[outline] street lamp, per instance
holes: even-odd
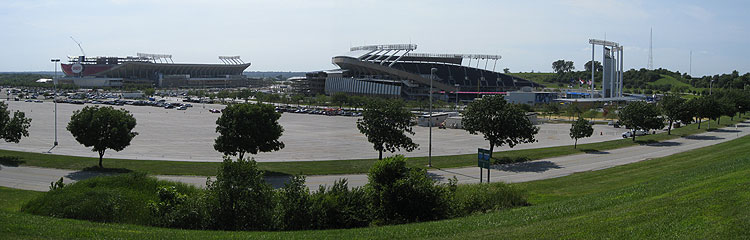
[[[712,84],[714,80],[712,80],[714,79],[710,80],[709,86],[710,88],[709,92],[709,96],[713,95],[712,94]],[[710,123],[711,119],[709,118],[707,131],[711,130],[710,129]]]
[[[434,76],[437,71],[437,68],[431,68],[430,82],[429,101],[430,101],[429,106],[429,122],[428,120],[429,128],[429,136],[428,157],[428,167],[432,167],[431,161],[432,151],[432,127],[433,123],[432,112],[432,100],[433,86],[433,82]]]
[[[51,150],[55,148],[58,144],[57,129],[57,92],[56,88],[57,82],[56,77],[57,79],[57,65],[60,61],[60,59],[51,59],[51,63],[52,61],[54,65],[53,86],[53,91],[54,113],[54,140],[53,147],[48,150],[48,153],[51,153]]]

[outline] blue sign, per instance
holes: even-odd
[[[478,151],[478,167],[483,168],[490,168],[491,163],[490,158],[491,154],[490,150],[486,149],[479,148]]]

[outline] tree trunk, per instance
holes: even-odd
[[[575,138],[574,149],[577,149],[577,140],[579,139]]]
[[[492,161],[492,157],[494,150],[494,145],[491,141],[490,144],[490,165]]]
[[[668,135],[671,135],[671,127],[672,129],[673,122],[674,121],[670,120],[668,128]]]
[[[383,151],[381,149],[379,152],[379,160],[382,160]]]
[[[698,129],[701,129],[701,118],[698,118],[698,121],[697,121],[699,125],[698,124]]]
[[[239,159],[243,159],[244,155],[244,152],[239,152],[238,155],[239,155]]]
[[[103,168],[102,159],[103,161],[104,150],[100,150],[102,151],[98,151],[99,155],[99,167],[102,168]]]
[[[717,123],[717,128],[720,124],[720,121],[721,117],[720,117],[716,119]]]
[[[632,134],[632,138],[633,142],[635,142],[636,134],[637,130],[633,129]]]

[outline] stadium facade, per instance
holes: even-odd
[[[298,84],[303,87],[297,91],[313,95],[325,93],[329,95],[341,92],[352,95],[361,95],[413,99],[423,99],[429,96],[430,82],[432,78],[434,97],[448,101],[453,101],[457,98],[464,100],[471,100],[481,95],[496,94],[505,94],[510,91],[515,91],[527,87],[543,87],[543,86],[521,78],[494,71],[501,56],[497,55],[463,54],[442,54],[414,53],[418,46],[414,44],[391,44],[389,45],[380,45],[360,46],[351,48],[349,53],[333,57],[331,62],[339,67],[338,69],[308,73],[306,77],[307,84]]]
[[[171,55],[161,54],[150,54],[138,53],[137,56],[119,57],[89,57],[83,56],[69,57],[68,63],[60,64],[65,77],[55,78],[55,83],[72,84],[83,87],[119,87],[130,84],[139,85],[149,85],[159,87],[228,87],[249,86],[248,78],[242,72],[252,64],[243,62],[239,56],[220,56],[221,64],[196,64],[174,63]]]

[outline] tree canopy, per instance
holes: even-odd
[[[678,120],[685,124],[692,122],[692,115],[690,107],[687,105],[687,101],[683,98],[677,95],[672,94],[668,94],[663,97],[659,102],[662,112],[667,119],[669,123],[668,128],[668,135],[671,135],[671,129],[674,122]]]
[[[554,71],[555,72],[559,74],[566,72],[570,72],[574,70],[575,69],[574,62],[572,61],[566,61],[561,59],[556,61],[552,63],[552,67]]]
[[[493,151],[495,146],[502,146],[506,144],[511,148],[520,143],[529,143],[536,142],[534,136],[538,133],[539,128],[533,125],[530,120],[526,117],[524,112],[515,105],[508,103],[503,96],[497,95],[486,96],[469,104],[465,110],[462,122],[465,130],[472,134],[482,133],[485,139],[490,142],[490,150]]]
[[[584,118],[580,117],[579,116],[578,120],[573,123],[570,130],[570,134],[569,134],[572,139],[575,139],[574,148],[577,148],[577,140],[581,138],[590,137],[593,133],[593,127]]]
[[[215,131],[220,134],[215,140],[214,149],[226,155],[234,156],[239,155],[240,160],[244,157],[244,153],[256,154],[259,152],[264,152],[277,151],[284,148],[284,143],[279,140],[284,130],[282,126],[278,123],[281,113],[276,112],[273,105],[258,103],[242,103],[229,105],[222,111],[222,115],[216,121],[217,126]]]
[[[597,61],[594,61],[595,71],[596,72],[600,72],[603,70],[603,66],[602,66],[601,62]],[[591,62],[593,61],[589,61],[585,63],[584,67],[586,72],[591,72]]]
[[[13,117],[10,116],[10,112],[6,103],[4,102],[0,102],[0,138],[4,139],[7,142],[19,143],[22,137],[28,137],[29,135],[28,129],[30,126],[31,119],[25,117],[25,112],[17,111],[13,112]]]
[[[653,129],[659,129],[664,127],[664,123],[660,117],[660,111],[656,105],[647,103],[642,101],[638,101],[634,102],[631,102],[620,111],[619,116],[620,120],[625,126],[633,131],[632,137],[634,142],[635,140],[636,130],[640,130],[649,131]]]
[[[379,152],[379,159],[382,159],[382,155],[383,151],[387,151],[394,152],[402,148],[407,151],[411,151],[417,148],[418,144],[414,143],[410,137],[404,133],[414,134],[411,125],[412,115],[404,106],[403,101],[393,100],[375,100],[366,105],[362,114],[362,118],[357,121],[357,127],[361,133],[367,136],[369,142],[373,144],[373,148]]]
[[[77,141],[87,147],[93,147],[92,151],[99,153],[99,167],[102,168],[102,159],[106,149],[111,149],[117,151],[121,151],[129,145],[131,141],[138,133],[132,131],[136,125],[136,120],[126,109],[115,109],[111,107],[87,106],[80,110],[75,110],[67,126],[67,130],[72,134]]]

